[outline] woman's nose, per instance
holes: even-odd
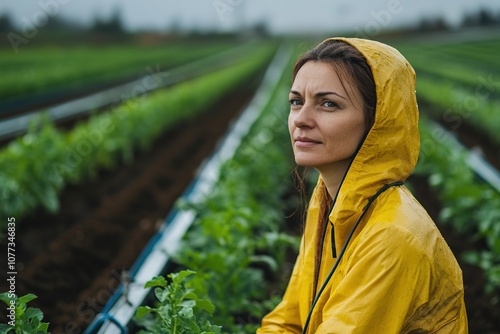
[[[313,127],[314,125],[314,116],[312,110],[312,108],[306,104],[304,104],[301,109],[295,112],[291,112],[295,115],[293,115],[293,121],[295,126],[299,128],[308,127]]]

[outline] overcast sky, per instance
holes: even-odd
[[[29,22],[37,24],[37,20],[43,20],[44,12],[77,22],[86,23],[92,22],[94,17],[108,18],[114,11],[119,10],[126,27],[133,30],[144,29],[165,29],[175,24],[181,27],[202,30],[206,29],[229,30],[239,26],[251,25],[257,22],[265,22],[270,30],[277,33],[298,32],[319,32],[356,30],[370,33],[380,29],[417,23],[422,17],[431,18],[442,17],[452,24],[459,24],[465,12],[476,11],[480,8],[487,9],[496,15],[500,15],[500,0],[494,0],[332,0],[166,0],[0,0],[0,15],[8,12],[16,25],[21,26]]]

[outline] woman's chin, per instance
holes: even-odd
[[[295,160],[296,164],[299,166],[304,167],[308,167],[315,168],[315,167],[317,164],[312,161],[310,160],[312,159],[301,159],[296,157]]]

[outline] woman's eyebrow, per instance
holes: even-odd
[[[322,97],[328,95],[335,95],[343,99],[347,99],[346,98],[335,92],[327,91],[325,92],[319,92],[315,94],[318,97]]]
[[[342,96],[335,92],[327,91],[325,92],[319,92],[314,95],[317,97],[322,97],[328,95],[335,95],[343,99],[347,100],[346,98]],[[292,90],[289,92],[294,95],[301,96],[302,96],[298,91]]]

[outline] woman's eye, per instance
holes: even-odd
[[[290,99],[289,101],[291,106],[297,106],[302,104],[302,102],[298,99]]]
[[[339,106],[334,102],[330,101],[324,101],[322,105],[328,108],[335,108]]]

